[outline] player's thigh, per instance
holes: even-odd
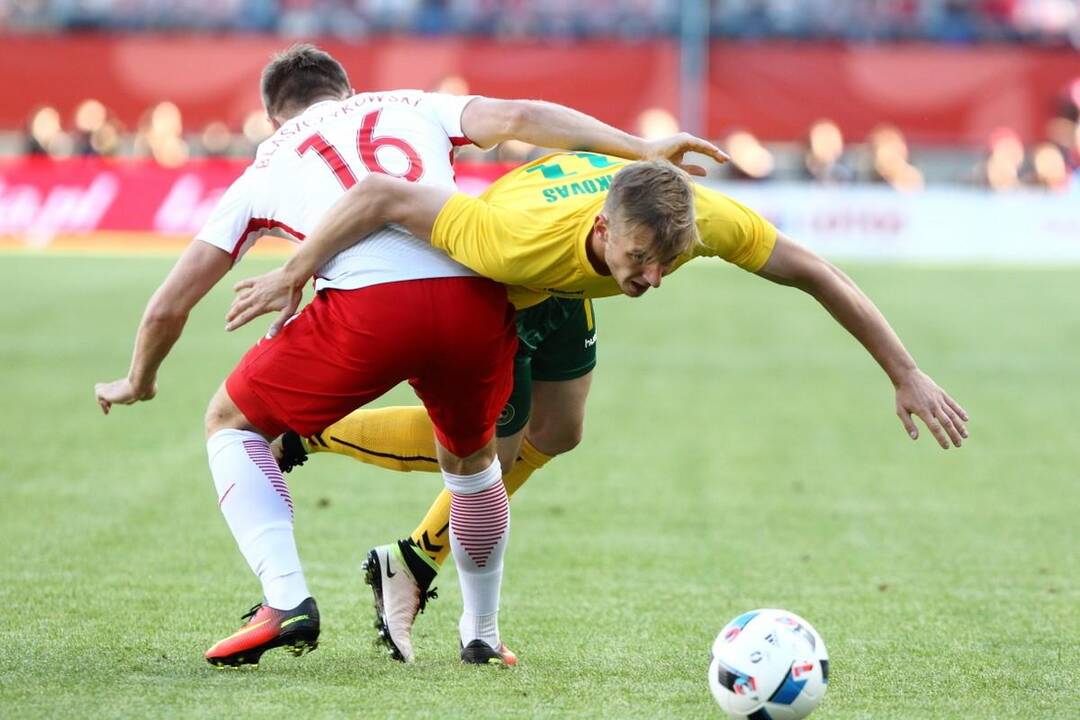
[[[505,288],[484,278],[463,278],[445,278],[430,282],[432,289],[430,306],[433,310],[424,370],[409,379],[432,419],[439,443],[453,454],[463,458],[473,454],[490,442],[494,434],[496,421],[509,398],[513,383],[513,362],[517,343],[512,308],[506,300]]]
[[[591,301],[556,299],[552,308],[553,319],[552,326],[532,355],[532,410],[527,434],[531,443],[546,454],[552,455],[567,452],[579,444],[583,433],[585,406],[596,361],[597,345],[596,320]]]
[[[273,338],[264,338],[248,351],[226,381],[227,395],[251,423],[269,437],[291,429],[305,436],[317,431],[377,397],[410,376],[417,349],[414,338],[425,330],[414,320],[426,306],[422,299],[402,294],[397,283],[352,290],[324,290]]]
[[[593,370],[582,376],[571,380],[555,381],[533,381],[533,393],[532,412],[527,431],[530,442],[544,454],[555,455],[568,452],[580,443],[583,435],[586,404],[592,381]]]

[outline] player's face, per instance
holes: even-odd
[[[606,225],[607,239],[604,248],[604,259],[609,271],[623,293],[631,297],[639,297],[649,290],[660,286],[662,277],[667,274],[674,263],[674,259],[669,260],[657,258],[652,247],[654,234],[651,230],[638,227],[629,227],[615,219]]]

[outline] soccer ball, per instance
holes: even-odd
[[[725,626],[713,643],[709,673],[709,683],[713,696],[728,715],[739,720],[798,720],[807,716],[819,705],[826,691],[828,678],[828,656],[823,640],[810,624],[794,613],[777,609],[759,609],[739,615]]]

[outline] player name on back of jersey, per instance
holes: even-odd
[[[239,258],[260,236],[277,235],[298,242],[310,234],[333,204],[370,173],[386,174],[410,182],[454,189],[454,174],[449,151],[461,136],[460,115],[472,98],[408,90],[388,93],[363,93],[341,101],[331,100],[315,103],[299,115],[286,121],[272,137],[260,145],[254,164],[227,191],[199,236]],[[316,274],[316,288],[354,289],[383,283],[432,278],[470,276],[474,273],[397,226],[383,226],[331,258]]]
[[[375,105],[405,105],[418,108],[425,94],[421,91],[410,90],[393,93],[362,93],[351,97],[343,101],[328,101],[314,105],[306,112],[285,123],[269,138],[259,146],[254,167],[265,168],[275,153],[283,146],[289,145],[296,136],[307,133],[329,121],[351,115]]]
[[[580,182],[570,182],[543,189],[542,193],[548,203],[553,203],[561,199],[566,199],[572,196],[581,195],[595,195],[609,190],[614,173],[610,173],[593,179],[586,179]]]

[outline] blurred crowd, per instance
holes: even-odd
[[[184,126],[181,110],[173,102],[163,101],[145,110],[136,128],[126,128],[103,103],[95,99],[86,99],[78,105],[71,118],[64,118],[55,107],[42,106],[32,111],[24,131],[15,143],[7,143],[20,154],[61,158],[90,156],[148,158],[165,167],[178,167],[193,158],[236,157],[253,158],[257,145],[271,135],[273,130],[263,111],[253,111],[245,119],[239,132],[234,132],[224,121],[212,121],[195,133]]]
[[[883,184],[901,191],[916,191],[928,184],[967,184],[1004,192],[1027,186],[1053,191],[1080,189],[1080,79],[1073,83],[1070,95],[1061,99],[1058,113],[1049,121],[1043,141],[1026,148],[1017,132],[1004,126],[993,131],[981,151],[923,148],[914,153],[899,128],[882,124],[852,146],[837,123],[824,118],[811,125],[803,143],[766,144],[758,140],[750,130],[737,129],[716,140],[730,155],[733,161],[713,172],[717,178],[750,181],[802,181],[828,185],[863,183]],[[252,157],[257,145],[273,132],[263,112],[254,110],[236,133],[219,120],[197,129],[185,128],[180,108],[170,102],[161,102],[146,110],[136,128],[125,128],[100,101],[87,98],[68,119],[53,107],[37,107],[28,119],[26,129],[0,146],[0,153],[57,157],[90,156],[148,158],[166,167],[179,167],[193,158]],[[489,152],[473,147],[462,149],[462,159],[476,162],[518,163],[533,159],[548,151],[517,142],[508,142]],[[661,137],[679,131],[677,120],[668,111],[657,108],[642,112],[633,130],[646,137]],[[450,78],[441,90],[468,91],[462,79]]]
[[[1080,46],[1080,0],[590,0],[584,3],[577,0],[0,0],[0,30],[38,32],[96,29],[127,31],[150,30],[214,30],[274,32],[290,35],[328,34],[352,38],[390,32],[476,34],[503,37],[566,37],[613,36],[635,38],[677,34],[683,3],[706,3],[711,32],[716,36],[748,39],[768,37],[878,41],[922,39],[947,42],[1001,41]]]

